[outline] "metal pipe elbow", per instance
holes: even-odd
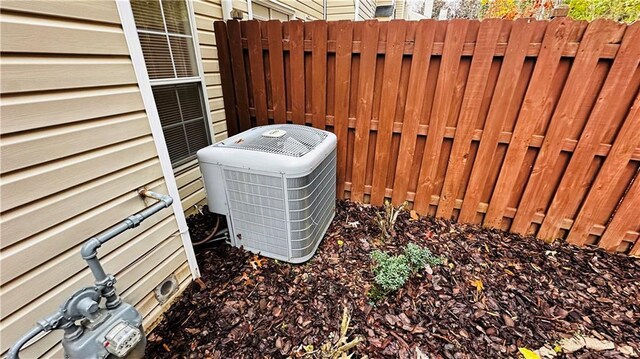
[[[7,354],[7,359],[19,359],[19,353],[23,346],[32,339],[40,333],[44,331],[44,327],[38,326],[33,328],[27,333],[18,340],[10,349]]]
[[[164,203],[165,207],[166,208],[170,206],[173,202],[173,198],[168,195],[158,193],[148,190],[144,188],[140,188],[138,191],[139,194],[144,197],[147,197],[156,199]]]
[[[92,237],[83,245],[80,251],[82,258],[86,260],[91,259],[96,257],[97,253],[97,249],[101,247],[102,244],[98,238],[94,237]]]

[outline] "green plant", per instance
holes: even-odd
[[[429,249],[410,243],[405,248],[402,254],[392,256],[382,251],[378,250],[372,252],[371,257],[374,263],[373,267],[374,279],[376,285],[371,288],[367,294],[369,298],[372,302],[376,302],[387,294],[397,290],[404,286],[411,275],[418,273],[426,268],[427,265],[433,266],[441,264],[443,260],[439,257],[434,255]]]
[[[569,5],[569,16],[574,19],[591,21],[598,18],[604,18],[616,21],[630,23],[640,19],[640,0],[565,0],[565,3]]]
[[[413,243],[409,243],[404,250],[404,254],[408,261],[413,271],[416,272],[426,267],[426,265],[434,266],[437,265],[442,264],[442,258],[436,256],[428,249],[417,245]]]
[[[377,250],[371,253],[371,258],[375,261],[375,266],[373,267],[374,279],[377,285],[386,292],[396,291],[404,285],[408,279],[412,271],[407,257],[404,255],[391,256],[384,252]]]
[[[403,204],[396,208],[386,199],[384,206],[384,211],[382,215],[377,211],[375,212],[377,219],[376,223],[380,229],[385,240],[386,239],[390,238],[395,234],[394,227],[399,213],[403,211],[408,204],[409,203],[405,201]]]

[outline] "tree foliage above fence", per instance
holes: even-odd
[[[640,0],[568,0],[567,3],[570,8],[569,15],[574,19],[592,21],[601,18],[630,23],[635,21],[640,20]]]
[[[481,22],[464,20],[405,22],[322,22],[215,22],[215,28],[227,119],[230,134],[271,122],[305,124],[335,132],[338,138],[338,196],[380,205],[386,197],[398,204],[408,199],[417,212],[548,238],[564,237],[576,244],[596,243],[607,249],[640,253],[638,209],[640,202],[640,180],[636,180],[640,161],[640,23],[628,26],[610,21],[579,22],[566,19],[543,21],[493,19]]]

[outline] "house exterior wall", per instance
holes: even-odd
[[[327,2],[327,21],[346,20],[354,20],[355,12],[355,2],[361,0],[332,0]]]
[[[355,20],[360,21],[374,18],[376,4],[376,0],[327,0],[327,20],[331,21],[340,20]],[[355,19],[356,13],[356,4],[359,4],[357,19]]]
[[[281,5],[293,11],[293,15],[298,19],[311,21],[312,20],[319,20],[323,19],[323,0],[279,0],[275,2],[271,0],[251,0],[251,3],[270,8],[277,9]],[[233,8],[242,11],[244,14],[244,20],[249,20],[249,2],[246,0],[232,0]],[[210,0],[219,4],[220,0]]]
[[[5,353],[16,340],[42,317],[55,311],[67,296],[84,286],[92,285],[93,279],[78,251],[84,240],[149,205],[133,191],[142,186],[166,194],[166,186],[126,43],[115,1],[86,1],[63,2],[5,0],[1,3],[2,17],[0,21],[2,46],[1,71],[1,141],[0,226],[2,238],[0,246],[0,353]],[[127,302],[136,305],[144,317],[144,326],[150,329],[166,308],[156,301],[152,291],[164,279],[175,273],[182,290],[192,280],[173,209],[168,208],[151,217],[140,226],[115,238],[98,251],[106,270],[118,278],[117,288]],[[60,331],[48,334],[23,351],[23,357],[61,357]]]
[[[376,0],[359,0],[360,2],[359,15],[359,20],[375,19]]]

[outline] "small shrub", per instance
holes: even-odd
[[[404,249],[403,254],[392,256],[387,253],[377,250],[371,253],[371,257],[374,262],[373,269],[375,285],[368,291],[368,296],[371,301],[376,302],[389,293],[397,290],[404,286],[411,275],[418,273],[425,269],[427,265],[434,266],[442,263],[442,258],[435,256],[429,249],[410,243]]]
[[[378,250],[372,253],[371,256],[376,263],[373,269],[376,284],[385,291],[390,292],[395,291],[404,286],[411,273],[411,269],[407,257],[404,255],[391,256],[388,254]]]
[[[428,265],[433,266],[438,265],[442,263],[442,258],[436,256],[428,249],[420,246],[413,243],[409,243],[404,250],[404,254],[408,261],[410,265],[413,272],[417,272],[423,269]]]

